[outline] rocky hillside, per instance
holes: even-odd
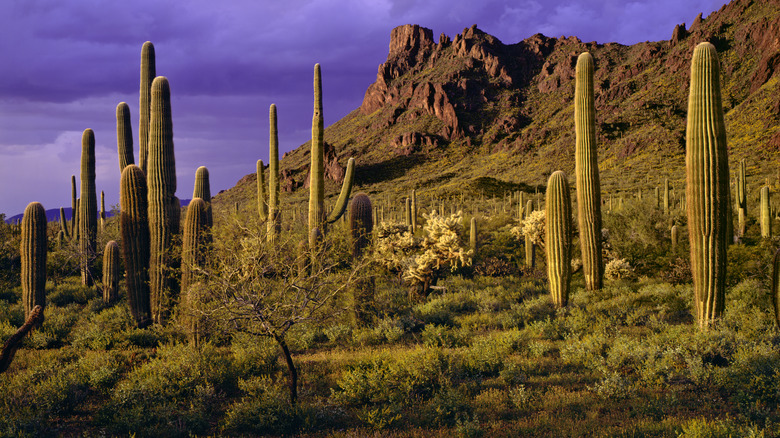
[[[601,178],[605,193],[634,192],[638,189],[651,190],[668,176],[678,188],[684,185],[685,127],[690,59],[695,44],[708,40],[716,46],[721,58],[723,98],[733,173],[740,158],[748,159],[749,184],[755,188],[767,178],[779,185],[780,112],[780,0],[735,0],[703,20],[701,14],[688,26],[683,23],[670,30],[670,40],[630,45],[580,41],[576,36],[555,38],[537,34],[515,44],[507,44],[473,26],[452,38],[443,34],[435,41],[431,30],[417,25],[403,25],[392,30],[387,61],[379,66],[376,81],[367,89],[361,106],[325,130],[325,140],[329,151],[328,166],[332,179],[340,179],[348,156],[357,157],[357,189],[372,192],[404,193],[412,188],[445,194],[473,188],[502,190],[543,185],[550,173],[558,169],[571,173],[574,167],[574,135],[573,102],[575,62],[579,53],[590,50],[595,60],[596,101]],[[309,144],[304,144],[281,159],[285,190],[292,192],[306,185]],[[224,200],[252,199],[255,175],[248,175],[233,189],[219,196]]]

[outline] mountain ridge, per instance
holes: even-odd
[[[573,89],[576,58],[582,51],[590,51],[597,65],[594,73],[600,170],[605,194],[619,194],[651,189],[669,178],[675,187],[684,188],[685,121],[691,52],[698,42],[710,41],[718,48],[721,62],[721,79],[732,170],[739,159],[747,158],[750,186],[770,176],[777,185],[775,165],[780,148],[780,1],[735,0],[704,18],[699,14],[687,29],[684,22],[672,28],[670,40],[632,44],[584,42],[575,36],[553,38],[538,34],[508,45],[473,25],[451,39],[443,33],[435,43],[431,30],[417,25],[404,25],[392,29],[387,61],[379,66],[376,81],[367,88],[361,106],[325,129],[325,140],[331,150],[331,167],[343,167],[350,156],[356,157],[356,187],[358,191],[404,193],[414,188],[442,195],[455,194],[461,190],[479,189],[487,177],[500,190],[543,186],[553,170],[574,171]],[[308,142],[285,155],[281,162],[283,186],[288,193],[305,186],[308,173]],[[251,174],[214,200],[218,205],[222,199],[243,200],[251,196],[255,176]]]

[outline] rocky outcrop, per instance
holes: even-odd
[[[324,160],[324,174],[325,178],[340,184],[343,180],[347,169],[339,164],[335,149],[329,142],[323,142]],[[303,187],[308,189],[310,178],[310,171],[307,173]]]
[[[685,23],[675,25],[670,42],[670,47],[674,47],[683,39],[688,35],[688,33],[685,27]]]

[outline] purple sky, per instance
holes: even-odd
[[[0,5],[0,193],[0,212],[10,216],[21,213],[30,201],[39,201],[48,209],[70,206],[70,175],[79,175],[81,132],[87,127],[96,131],[97,189],[105,191],[107,208],[118,203],[119,172],[116,145],[115,106],[125,100],[130,106],[137,160],[137,137],[140,48],[146,39],[156,44],[157,74],[169,77],[171,89],[178,185],[177,197],[190,199],[196,167],[204,164],[210,170],[212,193],[232,187],[242,176],[254,172],[256,159],[268,160],[268,106],[278,104],[280,153],[293,149],[311,138],[313,64],[322,64],[325,125],[330,125],[360,105],[366,88],[375,80],[378,65],[386,59],[391,28],[412,22],[432,29],[436,40],[441,32],[453,37],[473,24],[509,45],[539,32],[551,37],[575,35],[585,41],[632,43],[669,39],[676,23],[691,23],[700,11],[706,16],[724,4],[724,0],[573,0],[569,1],[533,0],[247,0],[127,1],[75,0],[1,0]]]

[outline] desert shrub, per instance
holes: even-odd
[[[686,422],[676,436],[682,438],[729,438],[738,436],[747,437],[763,437],[764,434],[760,427],[751,425],[749,426],[743,426],[730,419],[718,419],[708,420],[705,418],[694,418]]]
[[[132,318],[128,311],[127,306],[116,306],[104,310],[91,316],[74,327],[72,334],[72,346],[79,348],[86,348],[94,350],[103,350],[123,347],[127,345],[127,339],[122,332],[134,326]]]
[[[221,390],[229,389],[235,384],[229,359],[209,344],[204,345],[200,351],[183,344],[170,344],[158,346],[156,357],[135,368],[116,384],[109,400],[102,408],[99,417],[101,423],[115,433],[135,433],[146,436],[186,436],[192,433],[204,433],[209,427],[210,418],[221,402]]]
[[[63,307],[73,303],[80,304],[85,304],[95,297],[96,293],[94,288],[82,285],[79,278],[71,277],[49,290],[47,290],[47,300],[57,306]]]
[[[471,394],[472,391],[464,384],[456,386],[445,384],[435,392],[435,393],[420,409],[420,422],[424,425],[433,427],[452,426],[456,424],[458,420],[470,416],[472,411]]]
[[[386,354],[349,366],[337,381],[337,387],[332,390],[331,401],[346,406],[357,406],[387,404],[405,404],[411,398],[427,399],[446,382],[449,371],[449,357],[436,347],[412,352],[401,355],[391,356]]]
[[[69,341],[69,336],[79,318],[83,308],[74,302],[64,307],[57,308],[52,306],[45,309],[45,318],[43,323],[39,329],[32,331],[30,335],[24,340],[24,344],[32,348],[40,349],[49,348],[53,348],[61,346]]]
[[[465,335],[462,330],[445,325],[427,324],[421,334],[424,345],[432,347],[456,347],[465,345],[468,343],[468,339]]]
[[[511,413],[511,402],[508,391],[504,389],[492,388],[486,388],[476,395],[473,400],[474,412],[475,416],[483,420],[494,421],[509,417]]]
[[[259,337],[244,333],[235,333],[232,338],[230,348],[232,355],[234,371],[240,376],[251,376],[266,375],[274,373],[279,367],[279,347],[274,341],[266,337]]]
[[[496,376],[504,366],[504,362],[506,358],[523,347],[526,341],[525,334],[515,329],[503,332],[493,333],[485,337],[479,338],[473,341],[471,346],[462,351],[459,356],[459,367],[466,375],[471,376],[479,375],[484,376]]]
[[[296,432],[298,424],[298,413],[296,408],[289,403],[289,399],[284,388],[267,377],[255,377],[248,379],[239,379],[238,387],[242,395],[240,399],[231,403],[227,408],[221,427],[222,431],[232,435],[247,434],[284,434]]]

